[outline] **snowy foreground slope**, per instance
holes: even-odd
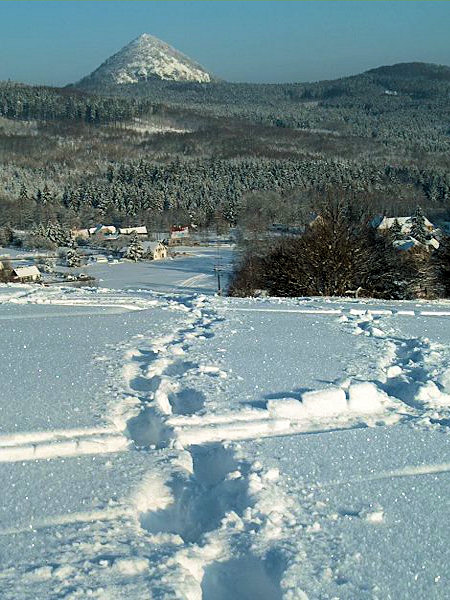
[[[407,598],[448,598],[450,455],[450,303],[398,303],[328,300],[238,300],[198,294],[157,293],[148,290],[76,289],[5,286],[0,287],[1,352],[0,431],[0,598],[5,599],[57,598],[235,600]]]

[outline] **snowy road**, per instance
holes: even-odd
[[[450,451],[450,304],[388,303],[328,300],[238,300],[189,293],[179,294],[144,291],[92,290],[2,286],[0,290],[1,391],[0,474],[3,487],[0,514],[0,597],[7,599],[61,598],[226,600],[331,599],[448,598]],[[199,273],[176,279],[179,288],[201,287],[205,274]]]

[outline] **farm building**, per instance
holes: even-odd
[[[17,267],[12,269],[12,281],[22,283],[39,281],[41,278],[41,274],[39,270],[36,266],[28,266],[24,267]]]
[[[187,238],[189,237],[189,227],[187,226],[172,226],[171,229],[170,234],[170,238],[173,240]]]
[[[135,227],[129,227],[119,228],[119,233],[122,235],[130,235],[134,233],[138,235],[147,235],[147,230],[146,226],[137,226]]]
[[[117,232],[117,228],[113,225],[98,225],[94,227],[88,229],[90,235],[115,235]]]

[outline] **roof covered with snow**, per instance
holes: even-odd
[[[26,277],[39,277],[41,274],[39,270],[36,266],[32,265],[34,266],[17,267],[13,269],[13,272],[16,276],[21,278]]]
[[[113,225],[97,225],[97,226],[90,228],[89,229],[89,233],[92,235],[100,233],[107,234],[114,234],[117,232],[117,228]]]
[[[153,251],[157,249],[158,248],[166,248],[166,246],[159,241],[145,241],[147,242],[143,242],[143,245],[146,250],[151,250]]]
[[[140,234],[141,235],[145,235],[147,234],[147,230],[146,226],[136,226],[134,227],[129,227],[119,228],[119,233],[122,234],[128,235],[134,233]]]
[[[373,224],[376,227],[381,230],[386,230],[392,228],[397,220],[403,232],[407,232],[411,229],[412,223],[412,216],[394,217],[385,217],[378,217],[374,219]],[[424,216],[424,224],[427,229],[433,229],[434,225]]]
[[[409,250],[415,247],[427,247],[435,249],[438,249],[440,245],[438,240],[433,237],[423,243],[414,238],[411,236],[403,240],[397,240],[393,242],[394,247],[399,250]]]

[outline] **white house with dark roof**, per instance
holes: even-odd
[[[150,257],[154,260],[158,260],[166,258],[168,254],[167,249],[165,245],[158,241],[150,241],[148,242],[144,242],[143,246],[145,250],[146,255]]]

